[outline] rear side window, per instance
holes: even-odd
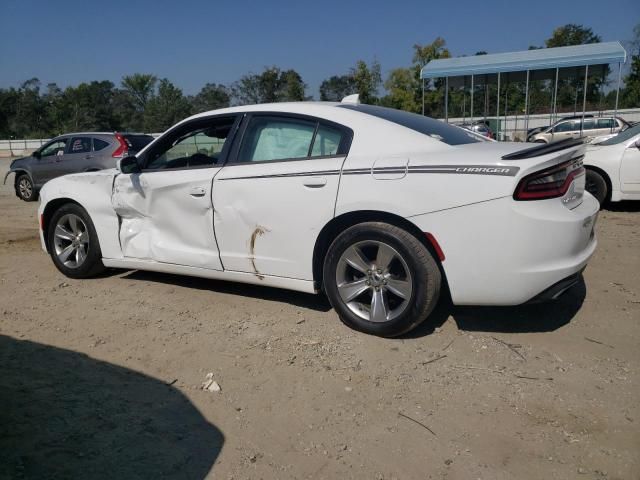
[[[93,141],[94,151],[98,151],[102,150],[110,145],[109,143],[100,139],[94,138]]]
[[[320,124],[318,127],[317,132],[315,137],[311,154],[312,157],[336,155],[338,151],[343,135],[342,131],[336,128]]]
[[[152,141],[155,139],[149,135],[140,135],[126,134],[122,136],[126,142],[130,150],[136,151],[136,152],[141,150],[145,147]]]
[[[308,157],[316,126],[314,122],[275,117],[258,116],[252,118],[244,135],[241,149],[237,160],[243,162],[254,162],[291,159],[299,159]]]
[[[68,153],[72,154],[79,153],[86,153],[92,151],[92,139],[89,137],[72,137],[69,143]]]
[[[380,118],[397,124],[433,138],[452,146],[479,142],[490,141],[461,128],[452,126],[442,121],[416,114],[389,108],[370,105],[339,105],[339,108],[344,108],[360,112]]]
[[[591,130],[596,128],[595,120],[591,119],[585,119],[584,122],[583,126],[583,130]]]
[[[614,120],[615,119],[607,118],[599,118],[601,119],[597,119],[597,128],[614,128],[618,125],[615,125]]]

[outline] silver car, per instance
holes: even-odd
[[[543,130],[528,137],[527,141],[537,143],[551,143],[570,138],[584,138],[588,140],[598,136],[617,133],[629,127],[629,123],[618,117],[606,117],[592,118],[584,117],[584,125],[581,118],[564,119],[557,122]]]
[[[129,155],[133,155],[153,140],[153,136],[141,134],[121,133],[90,132],[88,133],[71,133],[56,137],[27,157],[17,159],[12,162],[4,180],[5,184],[10,173],[15,173],[14,184],[16,195],[24,201],[35,201],[38,197],[38,191],[47,181],[66,174],[115,168],[117,160]]]

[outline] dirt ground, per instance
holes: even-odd
[[[432,322],[405,338],[389,340],[366,336],[344,327],[322,297],[261,287],[135,271],[112,271],[98,279],[79,281],[63,277],[40,247],[37,236],[36,203],[25,203],[15,198],[10,184],[0,188],[0,478],[244,478],[489,479],[640,479],[640,205],[628,203],[601,213],[597,228],[599,246],[580,284],[555,303],[514,308],[454,308],[441,304]],[[203,391],[201,385],[210,371],[222,392]],[[9,161],[0,161],[0,173],[4,176]]]

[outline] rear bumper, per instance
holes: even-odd
[[[582,270],[561,280],[526,302],[528,304],[542,303],[556,300],[568,290],[579,283],[582,275]]]
[[[525,303],[543,294],[553,296],[563,289],[565,279],[569,282],[585,268],[597,245],[594,228],[599,208],[598,201],[586,192],[582,204],[570,211],[557,199],[528,202],[518,202],[509,197],[410,218],[423,231],[433,234],[441,246],[446,258],[442,265],[446,275],[453,303],[459,305],[516,305]]]

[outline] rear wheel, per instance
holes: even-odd
[[[376,222],[368,222],[356,225],[346,230],[335,239],[328,251],[325,259],[323,277],[325,290],[330,301],[342,321],[350,327],[370,334],[391,337],[407,332],[425,320],[436,305],[439,296],[441,277],[437,264],[425,246],[415,237],[407,231],[392,225]]]
[[[35,201],[37,198],[37,194],[35,188],[31,179],[27,174],[24,173],[19,175],[16,179],[15,184],[16,195],[20,198],[25,201]]]
[[[65,275],[72,278],[87,278],[95,275],[104,270],[101,258],[101,252],[95,228],[87,212],[79,205],[72,203],[68,203],[59,208],[53,215],[49,223],[47,238],[48,249],[55,266]]]
[[[585,189],[596,198],[601,206],[606,202],[608,195],[608,186],[606,181],[604,177],[599,173],[591,169],[587,169],[586,174],[585,185]]]

